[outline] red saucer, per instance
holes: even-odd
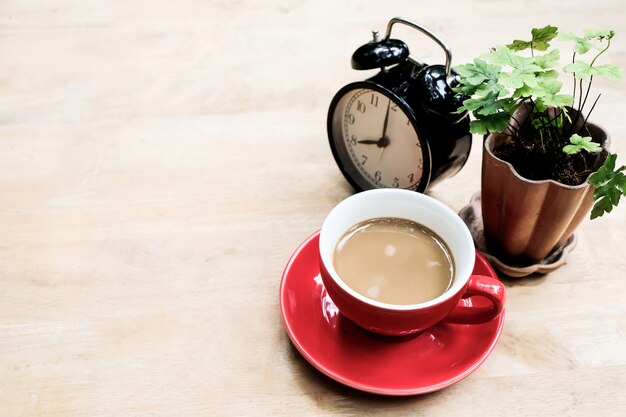
[[[340,314],[326,292],[319,275],[318,231],[305,240],[291,257],[284,270],[280,288],[280,301],[282,318],[291,341],[308,362],[332,379],[356,389],[378,394],[399,396],[421,394],[439,390],[463,379],[477,369],[486,359],[494,347],[501,333],[504,320],[504,312],[497,318],[488,323],[471,325],[439,324],[410,339],[401,340],[376,336],[361,329]],[[495,273],[487,261],[477,252],[474,273],[496,277]]]

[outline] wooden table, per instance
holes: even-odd
[[[526,36],[531,27],[549,23],[576,32],[588,27],[614,27],[621,32],[605,60],[626,67],[626,4],[620,0],[539,4],[526,1],[452,1],[439,8],[431,2],[246,1],[7,1],[0,3],[0,342],[0,416],[214,416],[237,415],[481,415],[622,416],[626,405],[626,289],[624,249],[626,211],[622,206],[608,217],[582,224],[577,248],[566,266],[550,275],[506,282],[509,295],[505,328],[497,347],[482,367],[468,378],[440,392],[418,397],[388,398],[356,392],[319,374],[291,346],[279,316],[278,291],[282,268],[297,245],[319,227],[329,209],[352,192],[335,165],[327,143],[325,119],[330,98],[343,84],[369,76],[350,69],[349,58],[355,48],[369,40],[372,27],[383,30],[390,16],[399,15],[418,20],[440,34],[453,48],[455,64],[464,63],[493,45]],[[626,157],[624,111],[625,83],[597,81],[595,91],[603,96],[592,118],[613,133],[613,148]],[[434,188],[431,194],[458,211],[479,187],[480,147],[477,140],[464,171]],[[415,54],[429,62],[442,62],[441,52],[430,42],[399,28]]]

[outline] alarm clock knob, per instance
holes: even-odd
[[[415,86],[415,92],[421,105],[425,112],[438,117],[444,118],[452,123],[457,123],[465,117],[467,113],[456,114],[457,109],[461,106],[463,102],[468,97],[454,93],[450,84],[455,84],[459,76],[456,72],[452,71],[448,77],[445,66],[441,65],[430,65],[422,69],[418,75]]]
[[[402,40],[386,38],[379,41],[378,31],[373,31],[373,40],[366,44],[361,46],[353,53],[351,63],[353,69],[358,70],[366,70],[387,67],[404,61],[409,55],[409,48]]]

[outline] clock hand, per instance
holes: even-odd
[[[383,126],[383,130],[378,146],[381,147],[381,152],[380,152],[378,160],[380,161],[381,158],[385,148],[389,143],[389,141],[386,135],[388,124],[389,115],[391,100],[389,99],[384,121]]]
[[[389,143],[389,139],[386,137],[384,137],[377,140],[361,140],[357,141],[357,143],[370,145],[371,144],[375,144],[379,147],[382,148],[386,147]]]
[[[389,98],[388,106],[386,112],[384,121],[383,126],[383,131],[380,139],[385,138],[385,137],[388,125],[389,114],[391,101]]]

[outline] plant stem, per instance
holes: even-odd
[[[579,95],[578,106],[578,110],[579,112],[583,109],[581,108],[582,104],[582,85],[583,81],[581,78],[579,81],[579,91],[580,91]]]
[[[561,138],[562,131],[562,127],[564,126],[565,117],[563,109],[559,109],[559,116],[555,130],[557,139]]]
[[[580,91],[579,104],[577,113],[573,121],[571,121],[571,125],[566,135],[568,137],[574,133],[576,124],[582,114],[583,109],[586,104],[590,90],[591,84],[592,84],[593,76],[590,76],[590,78],[585,96],[581,104],[582,94],[582,80],[580,80],[581,89]],[[586,121],[589,116],[589,113],[584,119],[582,128],[584,128]],[[594,104],[595,107],[595,101]],[[596,101],[597,103],[597,98]]]
[[[599,52],[591,62],[590,65],[592,68],[595,62],[598,58],[601,55],[610,47],[611,39],[612,38],[608,38],[606,47]]]
[[[584,100],[582,98],[582,78],[579,82],[580,90],[578,106],[578,111],[569,131],[568,136],[572,133],[586,103],[592,82],[593,78],[591,74]],[[607,44],[593,59],[590,64],[590,67],[592,67],[596,61],[610,46],[611,38],[608,37]],[[590,111],[584,119],[582,128],[584,128],[587,120],[589,116]],[[591,111],[594,108],[600,96],[599,94],[593,105]],[[575,78],[574,80],[574,86],[575,84]],[[575,58],[575,52],[574,55]]]
[[[562,109],[560,108],[556,108],[555,111],[555,117],[553,118],[548,117],[548,122],[549,120],[548,126],[551,131],[554,131],[554,135],[558,138],[559,134],[559,123],[558,121],[561,116],[562,118]],[[552,140],[552,132],[550,136]]]
[[[586,126],[586,124],[588,119],[595,107],[601,95],[600,93],[595,100],[591,108],[588,113],[583,122],[583,130]]]
[[[508,133],[501,132],[500,134],[501,134],[505,136],[507,136],[511,138],[516,142],[517,138],[515,135],[508,134]]]
[[[509,127],[512,127],[511,128],[519,133],[521,133],[522,125],[519,121],[519,120],[516,119],[514,115],[511,115],[511,119],[513,119],[517,124],[518,125],[514,128],[509,123]]]
[[[574,75],[575,74],[572,74],[573,82],[573,88],[572,99],[572,103],[576,102],[575,101],[576,95],[576,79]],[[574,51],[572,59],[572,63],[576,62],[575,61],[575,58],[576,54]]]
[[[589,93],[593,79],[593,75],[591,75],[589,80],[587,89],[582,105],[579,110],[581,113],[586,103]]]
[[[536,106],[534,100],[533,101],[532,96],[529,96],[528,99],[531,103],[532,106],[529,112],[529,116],[530,114],[532,118],[532,115],[534,111]]]
[[[570,129],[569,129],[567,134],[565,135],[569,137],[573,132],[574,132],[576,124],[582,112],[582,78],[579,82],[579,100],[578,107],[575,118],[574,119],[571,123]]]
[[[548,117],[548,122],[547,131],[549,140],[548,144],[550,148],[554,146],[550,146],[555,144],[555,137],[557,141],[558,140],[558,136],[556,130],[555,132],[556,116],[554,119],[550,119],[549,114]]]
[[[536,106],[535,102],[532,99],[532,97],[529,97],[532,106],[530,110],[529,111],[528,115],[531,121],[531,125],[533,126],[535,125],[534,120],[533,114],[535,110]],[[536,129],[540,135],[541,141],[542,150],[545,154],[545,146],[544,144],[542,130],[540,129]]]

